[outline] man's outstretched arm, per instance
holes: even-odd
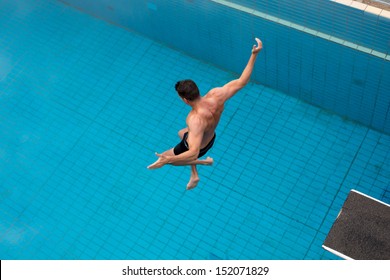
[[[233,96],[249,82],[254,66],[258,53],[261,51],[262,47],[262,43],[260,39],[256,38],[255,39],[257,43],[257,47],[255,44],[252,48],[252,52],[248,62],[241,75],[240,78],[239,78],[228,83],[221,88],[222,89],[225,100],[225,101]]]

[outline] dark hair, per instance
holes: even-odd
[[[178,81],[175,86],[176,91],[178,92],[179,96],[188,100],[189,101],[193,101],[199,98],[200,96],[199,90],[197,86],[194,81],[190,80],[181,80],[183,81]]]

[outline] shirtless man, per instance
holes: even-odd
[[[262,43],[258,38],[254,38],[258,44],[253,46],[251,55],[249,60],[239,79],[233,80],[221,87],[211,89],[204,97],[200,96],[198,88],[192,80],[184,80],[176,83],[175,88],[182,100],[192,108],[186,119],[187,127],[179,131],[179,136],[182,141],[175,147],[161,154],[155,153],[159,160],[148,166],[148,169],[156,169],[168,164],[178,166],[191,165],[191,174],[190,179],[187,185],[187,190],[195,188],[200,180],[198,174],[196,165],[212,165],[213,159],[209,157],[203,160],[199,160],[212,146],[216,137],[215,130],[218,124],[223,111],[225,102],[233,96],[248,83],[258,54],[262,48]]]

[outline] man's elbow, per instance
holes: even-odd
[[[198,149],[197,149],[190,150],[191,154],[190,152],[189,159],[190,161],[194,161],[198,159],[198,157],[200,150]]]
[[[245,87],[248,84],[249,80],[250,79],[246,79],[241,77],[241,78],[237,80],[236,89],[236,91],[238,91]]]

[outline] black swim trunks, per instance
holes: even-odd
[[[174,154],[177,155],[178,155],[189,150],[187,141],[188,133],[189,132],[186,132],[183,137],[182,141],[174,147]],[[216,136],[216,134],[214,134],[214,136],[209,143],[205,147],[200,150],[198,157],[199,158],[206,154],[208,150],[210,150],[214,143]]]

